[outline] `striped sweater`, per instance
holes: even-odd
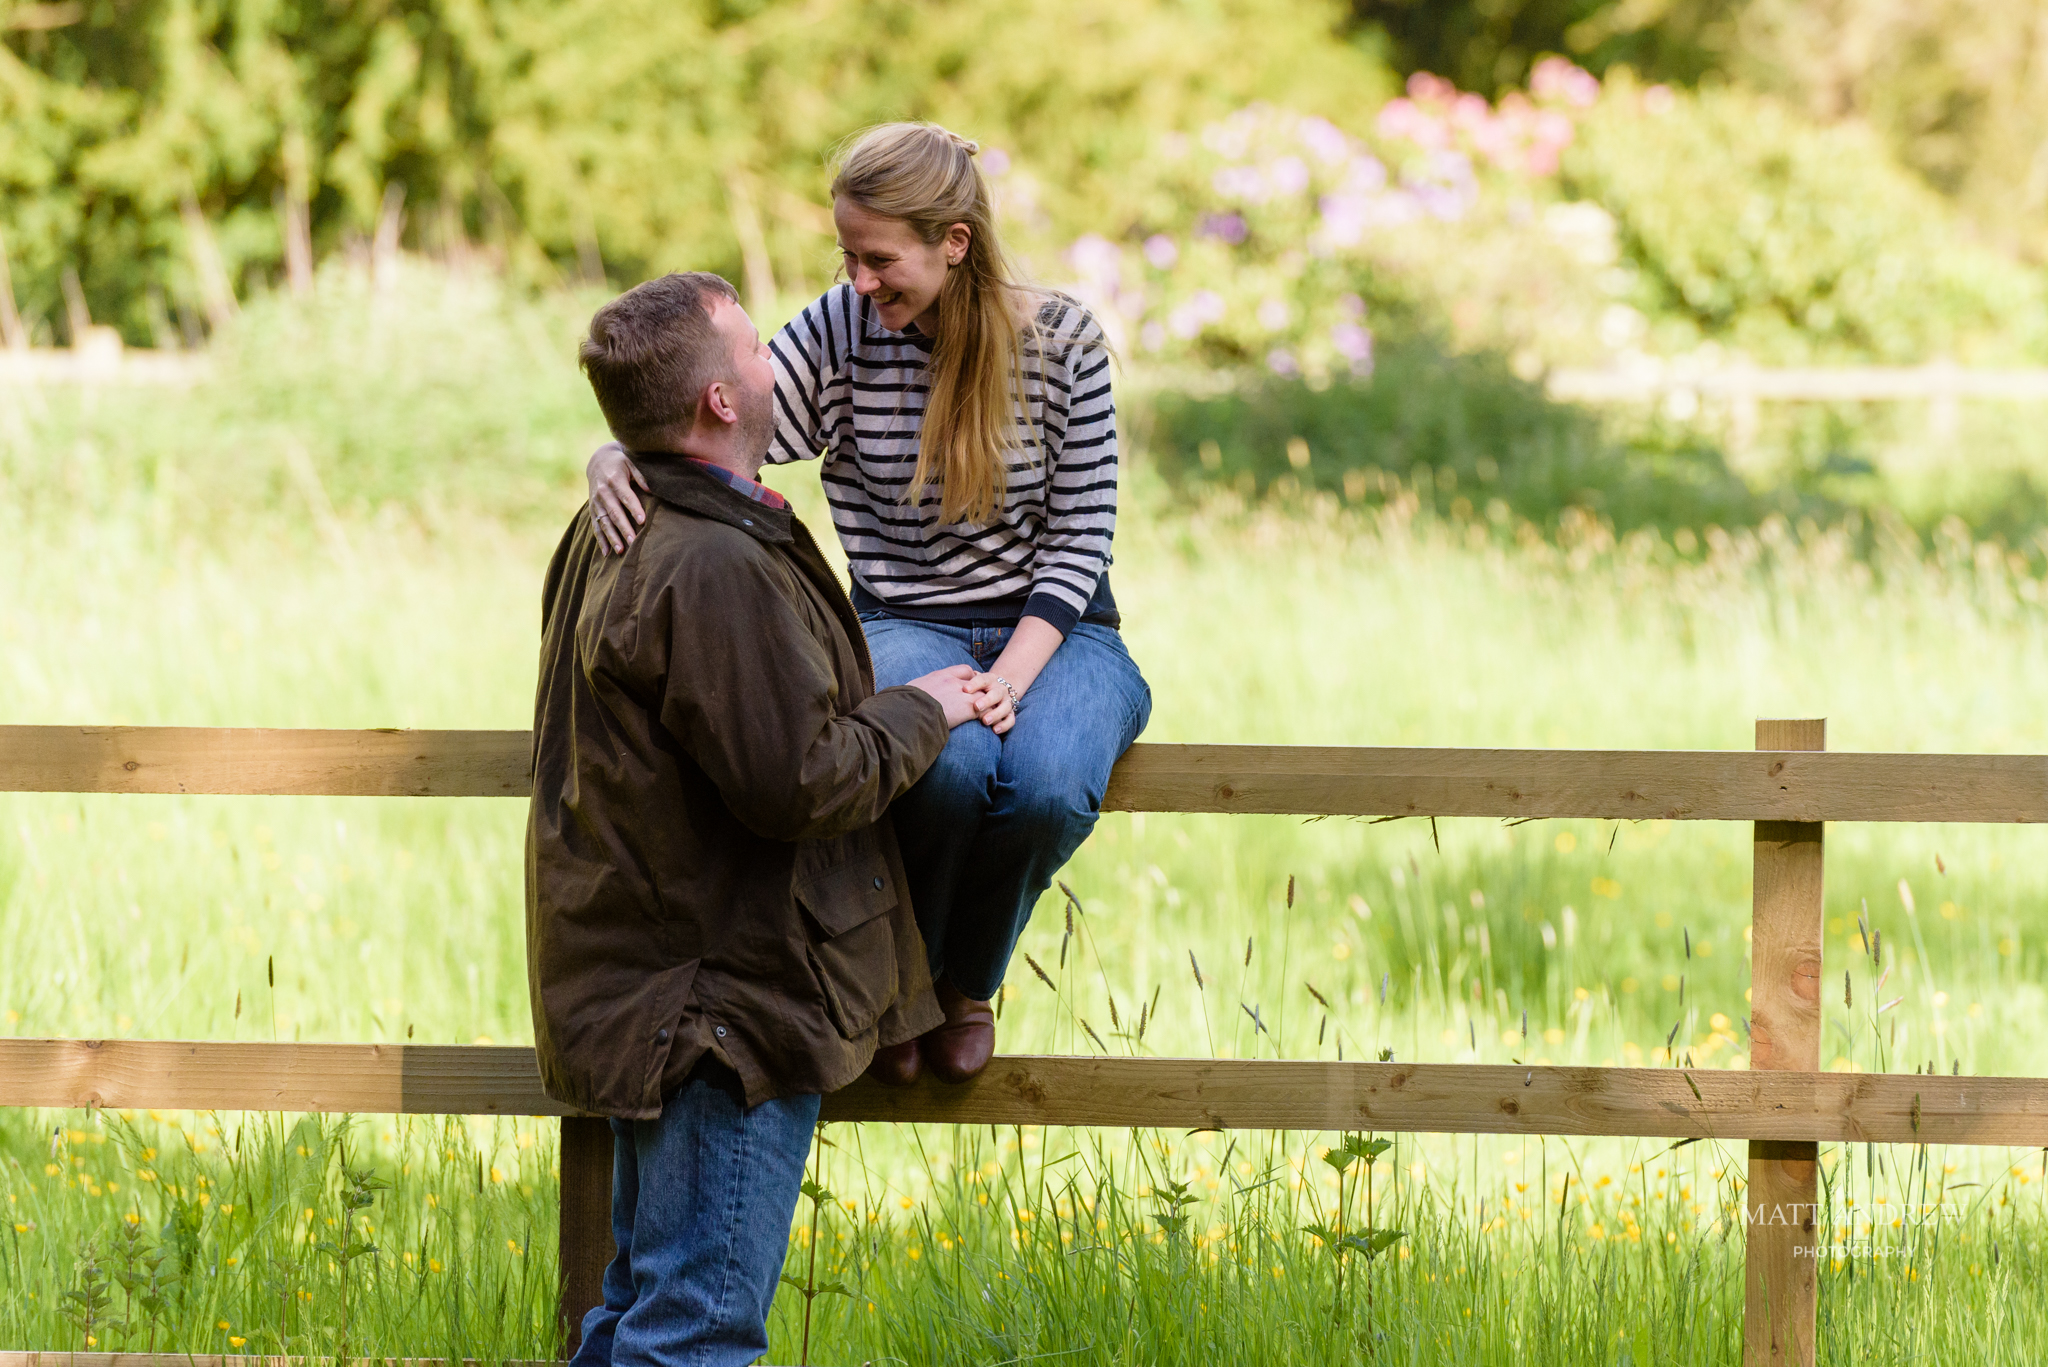
[[[770,343],[776,374],[777,429],[768,459],[775,464],[823,456],[822,483],[854,578],[857,602],[866,597],[905,615],[951,620],[1011,621],[1023,615],[1039,616],[1065,634],[1083,617],[1115,619],[1106,586],[1117,494],[1116,430],[1107,351],[1099,324],[1076,302],[1054,295],[1039,314],[1046,356],[1041,384],[1037,347],[1027,347],[1024,362],[1029,422],[1021,422],[1002,510],[987,523],[943,523],[938,489],[929,487],[914,505],[904,501],[916,464],[932,340],[919,333],[890,331],[880,325],[869,302],[843,284],[827,292],[784,327]]]

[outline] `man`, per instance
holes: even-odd
[[[701,272],[649,281],[597,312],[580,356],[612,434],[634,453],[653,498],[647,524],[623,558],[601,555],[587,508],[570,525],[547,571],[528,846],[527,923],[532,1006],[542,1078],[551,1097],[613,1119],[615,1256],[604,1276],[604,1304],[586,1316],[577,1366],[752,1363],[766,1348],[765,1326],[822,1094],[859,1076],[875,1054],[941,1023],[886,809],[938,756],[950,728],[973,718],[964,665],[875,693],[857,617],[810,535],[779,496],[755,482],[771,436],[773,373],[767,351],[727,281]]]

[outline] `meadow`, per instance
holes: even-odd
[[[216,347],[214,378],[190,391],[6,391],[0,402],[0,722],[519,728],[530,724],[541,566],[571,511],[598,421],[564,356],[586,298],[511,296],[494,282],[418,268],[386,292],[337,267],[310,304],[260,301]],[[1733,1362],[1740,1356],[1740,1145],[1319,1135],[831,1128],[819,1140],[816,1197],[801,1204],[769,1361]],[[1114,575],[1129,643],[1155,691],[1149,741],[1746,748],[1757,716],[1827,716],[1832,749],[2048,751],[2040,557],[1952,522],[1925,538],[1886,518],[1613,532],[1590,517],[1446,516],[1411,486],[1371,498],[1169,487],[1146,457],[1136,410]],[[1341,821],[1110,814],[1038,911],[1001,1000],[1005,1050],[1190,1055],[1743,1066],[1750,831],[1734,825]],[[14,1113],[0,1114],[0,1346],[531,1358],[555,1353],[551,1123]],[[520,901],[522,806],[510,801],[0,796],[0,1032],[27,1035],[528,1042]],[[2043,840],[2027,829],[1843,826],[1829,833],[1828,1060],[1836,1068],[2038,1073],[2044,1029]],[[1828,1146],[1823,1155],[1838,1255],[1823,1270],[1823,1360],[2034,1362],[2048,1327],[2029,1290],[2048,1267],[2047,1153]],[[814,470],[769,475],[819,522]],[[1335,1254],[1337,1230],[1400,1231],[1374,1253]]]

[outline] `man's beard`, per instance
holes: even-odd
[[[774,402],[771,394],[763,397],[758,404],[751,403],[741,410],[739,428],[740,448],[751,459],[757,456],[765,461],[774,432]]]

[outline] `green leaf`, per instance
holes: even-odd
[[[1393,1147],[1392,1141],[1384,1139],[1375,1139],[1367,1140],[1363,1135],[1352,1135],[1345,1138],[1343,1146],[1345,1151],[1369,1163]]]
[[[1343,1244],[1347,1247],[1371,1256],[1381,1253],[1405,1236],[1405,1231],[1382,1229],[1367,1229],[1345,1237]]]

